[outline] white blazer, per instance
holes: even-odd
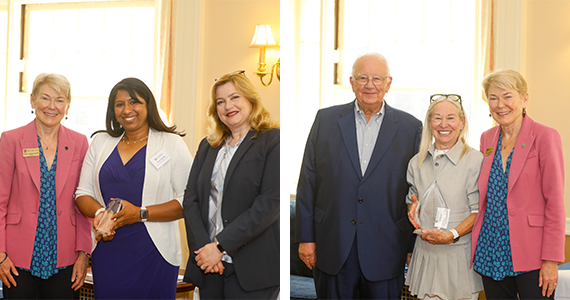
[[[146,163],[144,184],[143,188],[142,205],[147,206],[165,203],[175,199],[182,205],[184,196],[184,192],[192,163],[192,157],[186,145],[180,136],[175,134],[157,131],[150,129],[146,151]],[[121,137],[114,138],[105,133],[96,135],[91,144],[84,159],[79,185],[76,193],[76,197],[87,195],[97,200],[103,207],[105,206],[100,187],[99,176],[100,169],[120,141]],[[181,260],[180,234],[177,221],[170,222],[148,222],[144,223],[151,238],[159,251],[166,261],[175,266],[180,266]],[[161,150],[165,152],[170,159],[157,169],[151,161]],[[92,249],[96,247],[95,241]]]

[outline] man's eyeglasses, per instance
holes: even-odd
[[[375,86],[379,86],[382,85],[389,76],[386,76],[383,78],[379,76],[374,76],[370,79],[368,76],[364,75],[357,75],[355,78],[356,82],[360,85],[363,86],[367,85],[370,80],[372,80],[372,82]]]
[[[245,77],[245,70],[239,70],[232,72],[228,74],[223,75],[213,80],[215,81],[219,80],[221,77],[226,75],[230,76],[243,74]]]
[[[460,104],[462,104],[461,100],[461,96],[456,94],[435,94],[430,96],[430,102],[432,102],[438,100],[442,97],[446,98],[452,101],[459,101]]]

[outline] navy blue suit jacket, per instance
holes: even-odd
[[[374,150],[365,174],[361,174],[357,142],[354,107],[354,102],[323,109],[318,112],[307,141],[297,192],[296,219],[296,242],[316,242],[316,267],[330,275],[337,275],[347,258],[354,240],[357,239],[358,253],[361,269],[366,279],[373,281],[386,280],[402,275],[413,228],[408,219],[405,199],[409,186],[406,180],[407,163],[418,150],[422,127],[421,122],[409,114],[389,107],[384,100],[385,110],[383,121]]]

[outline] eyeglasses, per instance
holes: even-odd
[[[368,76],[364,75],[357,75],[355,78],[357,83],[362,86],[363,86],[367,85],[370,80],[370,79]],[[383,78],[379,76],[373,76],[371,80],[375,86],[379,86],[382,85],[389,76],[386,76]]]
[[[459,101],[460,104],[462,104],[461,100],[461,96],[456,94],[435,94],[430,96],[430,102],[432,102],[440,99],[441,97],[446,98],[452,101]]]
[[[213,80],[215,81],[215,82],[219,80],[222,77],[227,75],[229,77],[231,76],[243,74],[245,77],[245,70],[239,70],[232,72],[221,76]]]

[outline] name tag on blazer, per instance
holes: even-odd
[[[23,149],[23,157],[30,157],[39,156],[39,148],[30,148],[26,149]]]
[[[163,150],[162,150],[159,152],[154,156],[150,159],[151,163],[153,164],[156,169],[159,169],[171,159],[171,157]]]

